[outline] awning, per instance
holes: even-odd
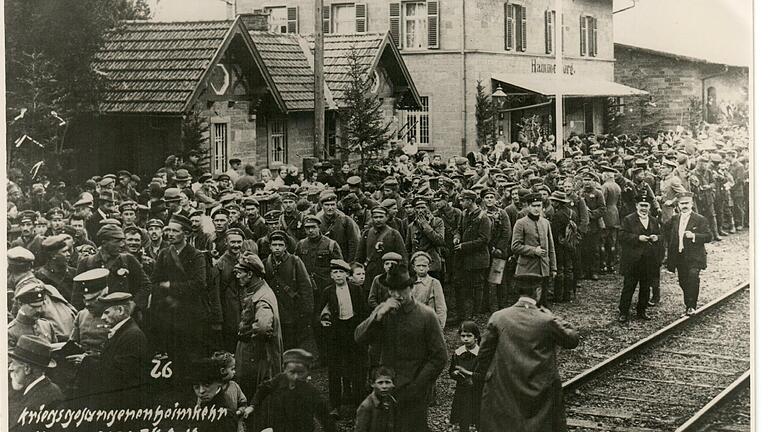
[[[607,97],[644,95],[648,92],[614,82],[613,81],[568,77],[560,75],[549,75],[543,74],[539,75],[521,74],[493,74],[491,78],[496,81],[500,82],[535,93],[552,96],[559,92],[565,97]]]

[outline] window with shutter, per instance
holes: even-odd
[[[327,34],[331,32],[331,28],[330,17],[331,13],[330,6],[323,6],[322,9],[322,24],[323,34]]]
[[[598,52],[598,44],[597,19],[593,17],[591,19],[592,26],[591,37],[591,56],[596,57]]]
[[[287,19],[287,33],[298,33],[299,31],[298,14],[297,7],[289,7],[286,9]]]
[[[580,18],[580,55],[585,56],[587,52],[587,36],[586,21],[586,17],[582,15]]]
[[[403,48],[417,50],[429,48],[429,32],[427,8],[427,2],[421,1],[411,1],[402,3],[403,37]]]
[[[401,37],[400,39],[401,7],[400,2],[391,2],[389,6],[389,10],[390,32],[396,45],[400,48],[402,48]]]
[[[514,13],[514,9],[513,5],[509,3],[504,3],[504,44],[505,50],[510,50],[514,47],[515,31]]]
[[[550,30],[551,18],[551,14],[549,10],[547,10],[544,15],[545,27],[544,25],[545,31],[545,53],[550,55],[551,51],[551,35]]]
[[[355,6],[355,16],[356,32],[363,33],[367,32],[367,4],[361,3],[356,3]]]
[[[439,1],[427,1],[427,28],[428,49],[435,49],[439,48]]]
[[[521,6],[516,6],[517,8],[518,21],[517,24],[520,32],[517,49],[518,51],[525,52],[527,48],[527,35],[526,12],[526,8]]]
[[[269,32],[278,33],[288,33],[288,26],[287,11],[286,7],[272,7],[270,8],[265,8],[265,11],[269,14],[267,22]]]

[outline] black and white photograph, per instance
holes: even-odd
[[[756,144],[755,1],[735,0],[3,0],[3,51],[5,215],[6,326],[7,382],[0,410],[0,430],[112,432],[757,432],[756,303]]]

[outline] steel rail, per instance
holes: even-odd
[[[635,343],[614,355],[565,382],[562,387],[564,392],[572,391],[579,386],[600,374],[605,370],[623,360],[629,357],[642,348],[659,339],[663,336],[682,327],[686,323],[699,317],[703,314],[750,286],[750,282],[745,282],[740,284],[735,288],[725,293],[696,311],[695,315],[681,317],[659,330]]]
[[[750,383],[751,369],[745,372],[725,389],[712,399],[702,408],[691,417],[682,425],[675,430],[675,432],[687,432],[697,430],[709,413],[711,413],[725,402],[729,401],[733,395],[743,388],[744,385]]]

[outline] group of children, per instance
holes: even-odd
[[[325,305],[321,313],[321,324],[326,328],[330,347],[328,353],[330,405],[308,379],[313,360],[312,354],[302,349],[290,349],[283,354],[283,369],[281,373],[260,384],[250,401],[233,379],[235,375],[235,359],[232,353],[218,352],[198,366],[193,385],[198,406],[226,407],[230,424],[219,430],[258,431],[269,428],[274,432],[289,431],[314,431],[316,421],[327,431],[334,431],[343,392],[355,404],[359,403],[356,413],[355,432],[394,432],[397,409],[395,371],[385,366],[378,367],[371,371],[367,367],[367,350],[354,342],[354,329],[368,315],[354,312],[368,309],[367,304],[381,299],[372,299],[364,289],[365,268],[356,262],[350,265],[341,260],[331,260],[331,277],[334,284],[324,290],[322,300]],[[480,330],[477,324],[466,320],[459,327],[460,346],[453,354],[449,371],[449,377],[457,382],[450,418],[451,423],[459,425],[462,432],[477,424],[480,407],[480,380],[473,377],[479,350]],[[414,298],[435,310],[441,325],[445,325],[445,301],[440,282],[427,274],[430,257],[426,254],[414,254],[410,263],[415,276]],[[397,263],[399,257],[385,256],[385,270]],[[372,392],[365,397],[366,380],[371,384]]]

